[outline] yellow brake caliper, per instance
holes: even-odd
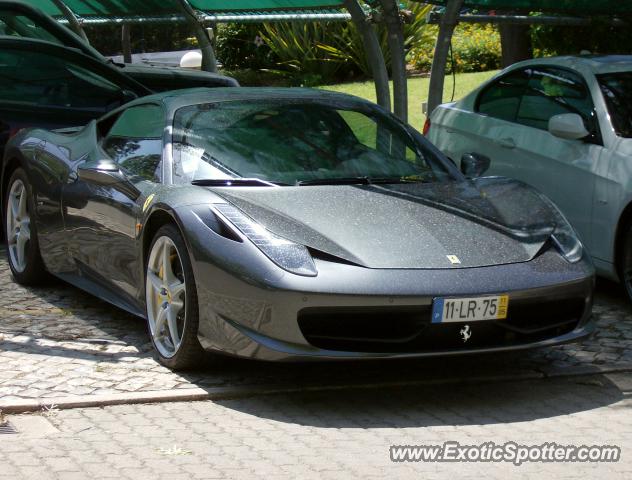
[[[164,274],[164,267],[162,264],[161,266],[158,273],[158,277],[162,280],[163,280]],[[159,291],[156,294],[157,305],[161,305],[160,299],[161,295]],[[177,256],[175,253],[170,256],[170,260],[172,264],[174,260]],[[172,301],[171,297],[170,299],[169,297],[169,301]]]
[[[155,293],[156,299],[156,303],[160,309],[161,304],[160,299],[161,295],[160,291],[156,291],[156,295]],[[158,276],[162,281],[163,277],[163,267],[161,264],[161,266],[158,273]]]

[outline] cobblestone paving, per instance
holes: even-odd
[[[177,480],[182,479],[332,479],[361,478],[366,480],[387,478],[436,479],[570,479],[632,479],[632,402],[629,397],[632,377],[628,373],[610,376],[568,377],[482,385],[459,385],[394,389],[357,390],[266,396],[226,401],[137,405],[47,412],[45,417],[33,414],[7,418],[21,433],[0,436],[0,479],[23,480],[66,480],[96,478]],[[518,466],[507,463],[391,463],[389,445],[434,445],[455,440],[462,445],[514,442],[531,446],[553,441],[559,445],[618,445],[623,453],[618,463],[531,463]]]
[[[555,373],[566,369],[593,371],[632,367],[632,310],[626,303],[617,286],[610,284],[602,285],[597,296],[595,313],[599,326],[598,334],[581,345],[570,345],[517,354],[416,361],[346,363],[344,369],[338,364],[281,365],[232,360],[217,362],[213,358],[200,370],[177,375],[159,365],[153,357],[144,322],[59,281],[54,281],[45,288],[32,289],[19,286],[12,282],[4,251],[0,252],[0,400],[32,399],[152,391],[233,385],[277,383],[285,384],[360,381],[369,380],[373,382],[419,380],[428,375],[440,376],[446,373],[467,378],[493,373],[510,375],[533,372]]]

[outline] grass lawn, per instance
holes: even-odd
[[[421,130],[426,117],[422,114],[422,103],[427,100],[429,84],[429,78],[410,78],[409,83],[409,122],[416,128]],[[489,72],[457,74],[456,79],[455,100],[459,99],[496,73],[496,71]],[[368,99],[375,102],[375,90],[373,82],[368,81],[366,82],[361,82],[331,85],[320,87],[324,89],[351,94]],[[449,101],[452,94],[453,81],[451,76],[446,76],[444,95],[444,101]]]

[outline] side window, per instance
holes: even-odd
[[[120,87],[101,76],[67,59],[44,53],[21,50],[1,49],[0,54],[0,101],[40,107],[59,108],[65,111],[70,110],[98,116],[120,105],[123,100],[123,93]]]
[[[529,71],[520,70],[504,76],[486,88],[478,98],[476,110],[480,113],[503,120],[514,122],[518,113],[522,96],[529,80]]]
[[[588,131],[595,132],[594,107],[590,93],[579,75],[563,69],[547,68],[534,68],[520,106],[516,121],[521,124],[544,130],[548,129],[549,118],[559,114],[576,113],[582,117]]]
[[[118,164],[124,172],[133,177],[160,183],[160,168],[162,156],[162,138],[165,125],[164,113],[161,107],[157,105],[143,105],[129,108],[123,112],[115,122],[102,143],[102,147],[109,156]]]

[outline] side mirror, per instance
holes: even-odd
[[[474,178],[482,176],[490,167],[491,161],[489,157],[475,153],[464,153],[461,159],[461,171],[467,178]]]
[[[578,140],[587,137],[590,133],[585,127],[584,122],[581,116],[575,113],[569,113],[556,115],[550,118],[548,126],[548,131],[553,135],[560,138],[572,140]]]
[[[140,191],[127,177],[120,169],[116,163],[109,159],[105,159],[94,162],[87,162],[79,166],[77,170],[77,174],[79,179],[85,182],[112,188],[126,195],[135,201],[140,195]]]
[[[134,92],[130,90],[126,89],[121,92],[121,98],[122,104],[125,104],[134,100],[138,98],[138,95]]]
[[[77,173],[79,178],[84,181],[100,185],[108,186],[126,180],[116,163],[108,159],[92,162],[87,162],[78,166]]]

